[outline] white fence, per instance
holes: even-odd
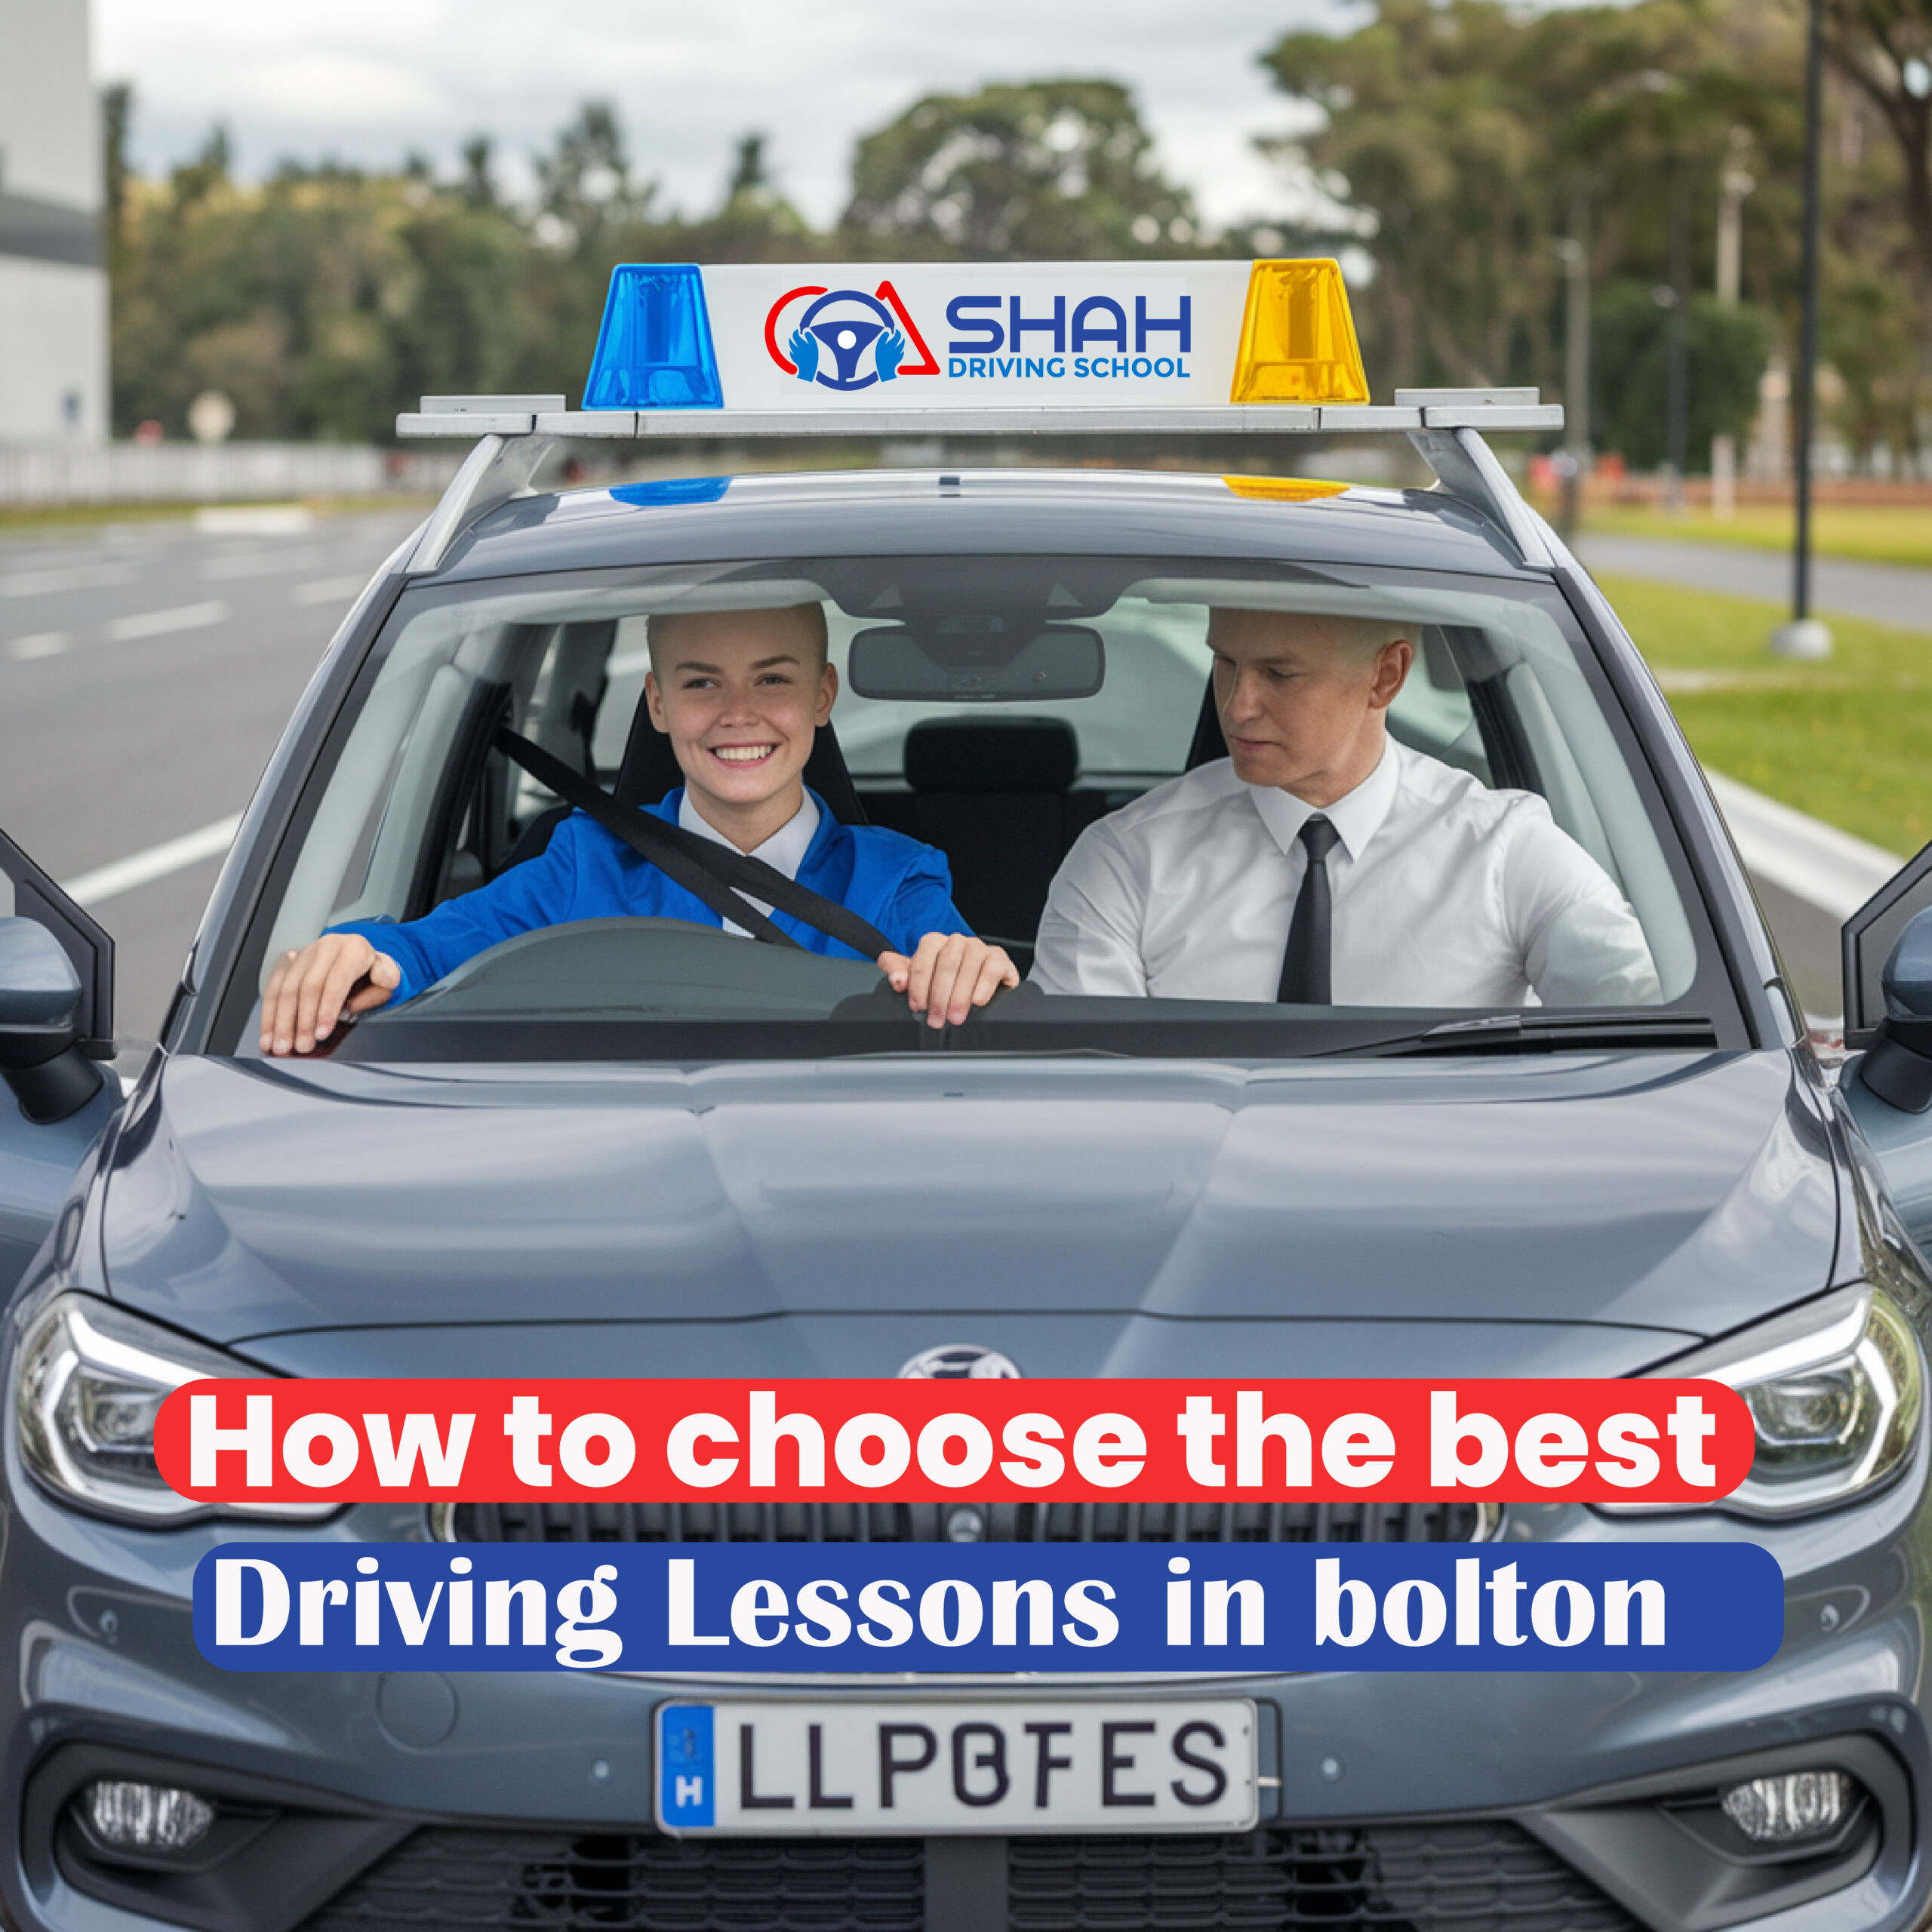
[[[0,506],[16,507],[151,502],[204,503],[285,499],[304,497],[438,492],[451,478],[467,447],[390,452],[371,446],[320,443],[230,443],[212,445],[165,443],[87,447],[0,442]]]

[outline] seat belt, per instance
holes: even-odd
[[[583,812],[715,912],[763,942],[799,949],[799,943],[741,895],[748,893],[840,942],[869,961],[897,947],[869,923],[838,902],[803,886],[765,862],[691,832],[642,810],[623,806],[595,784],[532,741],[503,726],[494,734],[494,746],[565,802]]]

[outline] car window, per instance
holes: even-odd
[[[1374,619],[1405,628],[1417,656],[1388,721],[1398,743],[1490,790],[1538,795],[1555,824],[1601,868],[1639,924],[1657,977],[1644,1004],[1683,1002],[1715,968],[1685,899],[1689,870],[1573,622],[1547,585],[1197,558],[826,558],[645,568],[412,590],[400,602],[341,721],[248,968],[258,986],[273,958],[344,920],[406,922],[536,863],[567,808],[500,747],[500,728],[517,731],[610,791],[641,749],[675,777],[640,712],[654,614],[819,605],[842,687],[832,723],[864,816],[944,852],[961,916],[1027,965],[1051,876],[1083,832],[1189,768],[1211,679],[1210,612],[1217,608]],[[600,1052],[589,1011],[675,1024],[831,1017],[878,976],[854,958],[807,962],[776,948],[732,952],[728,971],[710,965],[728,935],[638,931],[601,936],[525,934],[502,959],[465,960],[420,998],[363,1025],[405,1044],[396,1023],[406,1011],[586,1019],[570,1051]],[[883,638],[915,665],[946,659],[947,635],[1023,624],[1099,645],[1091,684],[1037,697],[995,678],[931,697],[873,694],[864,638]],[[1016,725],[1045,720],[1066,763],[1051,780],[956,771],[958,758],[1012,735],[945,739],[955,758],[943,796],[921,774],[918,749],[954,724]],[[1154,1026],[1177,1001],[1109,1001],[1109,1026]],[[555,967],[566,946],[605,963],[575,982]]]

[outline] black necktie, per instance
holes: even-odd
[[[1331,895],[1325,859],[1340,838],[1331,822],[1318,815],[1306,820],[1298,835],[1308,856],[1306,866],[1294,906],[1285,947],[1278,997],[1281,1002],[1331,1004]]]

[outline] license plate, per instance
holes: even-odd
[[[1256,1706],[1248,1700],[1128,1702],[881,1701],[856,1697],[847,1702],[740,1700],[666,1703],[656,1709],[656,1823],[668,1833],[885,1835],[1229,1832],[1251,1829],[1257,1820]]]

